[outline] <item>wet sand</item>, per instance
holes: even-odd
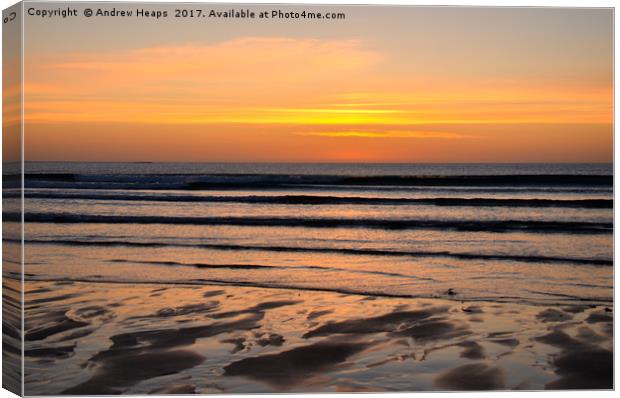
[[[170,394],[267,392],[410,391],[432,390],[609,389],[613,387],[613,307],[586,304],[546,306],[484,302],[462,302],[449,295],[444,299],[397,299],[307,291],[229,286],[197,286],[28,281],[26,285],[26,332],[25,337],[26,395],[76,394]]]

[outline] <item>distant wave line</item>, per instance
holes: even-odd
[[[139,215],[129,216],[74,214],[68,213],[41,213],[25,212],[24,217],[24,222],[41,223],[79,223],[114,224],[154,224],[187,225],[220,225],[243,226],[286,227],[322,228],[360,228],[394,230],[447,230],[477,232],[514,232],[588,234],[605,234],[613,232],[613,223],[597,222],[549,221],[502,220],[490,221],[429,220],[423,219],[375,219],[351,218],[347,219],[331,218],[298,218],[276,217],[190,217],[168,216],[143,216]],[[22,214],[18,213],[4,213],[4,220],[16,222],[21,221]]]
[[[370,186],[517,186],[602,186],[611,187],[613,183],[613,175],[553,174],[494,175],[423,176],[405,176],[393,175],[371,176],[315,175],[261,174],[210,174],[206,175],[194,174],[86,174],[64,173],[26,173],[24,177],[27,185],[32,181],[81,182],[106,183],[127,183],[132,184],[149,183],[155,186],[159,185],[163,187],[167,185],[181,187],[185,189],[195,190],[232,187],[275,187],[295,185]],[[5,180],[10,181],[16,177],[8,175]]]
[[[609,209],[613,208],[613,199],[580,199],[570,200],[548,199],[522,199],[514,198],[506,199],[484,198],[461,198],[457,197],[443,198],[397,198],[375,197],[351,197],[304,195],[292,195],[264,196],[260,195],[238,196],[211,196],[177,195],[86,194],[78,193],[36,192],[26,192],[25,198],[46,199],[109,200],[126,201],[184,202],[223,203],[221,202],[256,204],[311,205],[425,205],[459,207],[550,207],[573,208],[592,208]],[[5,198],[17,197],[16,193],[4,194]]]

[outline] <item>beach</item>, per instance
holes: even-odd
[[[27,395],[147,394],[375,391],[593,389],[612,389],[613,317],[613,208],[611,164],[423,165],[290,164],[30,163],[25,174],[25,391]],[[19,291],[19,274],[5,272],[5,291]],[[19,252],[19,236],[7,235],[3,242],[7,252]],[[9,210],[4,213],[5,226],[17,228],[21,215]],[[15,199],[7,189],[4,200]]]
[[[29,394],[173,394],[273,392],[356,392],[389,391],[611,388],[613,368],[612,308],[594,305],[541,306],[435,299],[400,299],[318,292],[303,292],[285,289],[262,289],[231,286],[190,286],[31,281],[27,283],[26,382]]]

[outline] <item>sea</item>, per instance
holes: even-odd
[[[510,302],[540,305],[576,303],[604,304],[613,302],[613,164],[421,164],[113,163],[26,162],[24,180],[25,278],[30,280],[105,282],[124,284],[232,285],[263,288],[321,291],[377,297],[422,298],[438,297],[456,300]],[[17,198],[20,176],[5,175],[4,199]],[[22,219],[18,207],[4,209],[4,223],[16,223]],[[4,245],[20,245],[20,240],[7,238]]]

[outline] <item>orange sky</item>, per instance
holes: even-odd
[[[548,43],[539,44],[534,36],[512,32],[493,23],[481,32],[474,24],[486,22],[488,15],[447,15],[461,24],[447,32],[427,32],[441,48],[432,48],[417,35],[402,36],[403,21],[388,12],[375,22],[385,29],[375,35],[360,28],[365,11],[357,7],[346,22],[316,35],[292,24],[271,27],[269,32],[247,26],[241,31],[219,26],[220,37],[214,41],[206,28],[185,39],[184,27],[171,27],[164,38],[125,37],[122,45],[114,47],[114,35],[99,46],[84,46],[79,38],[69,39],[52,49],[37,46],[35,35],[51,31],[50,22],[35,22],[27,33],[25,77],[26,155],[29,160],[161,161],[335,161],[376,162],[510,162],[526,161],[607,162],[612,160],[613,93],[611,75],[611,12],[580,10],[564,15],[534,13],[528,20],[530,28],[539,22]],[[442,20],[441,9],[426,16],[421,8],[406,8],[411,17]],[[496,17],[524,23],[522,11],[505,10]],[[472,39],[460,44],[458,28],[465,29]],[[503,40],[488,36],[496,30]],[[608,21],[608,30],[599,26]]]

